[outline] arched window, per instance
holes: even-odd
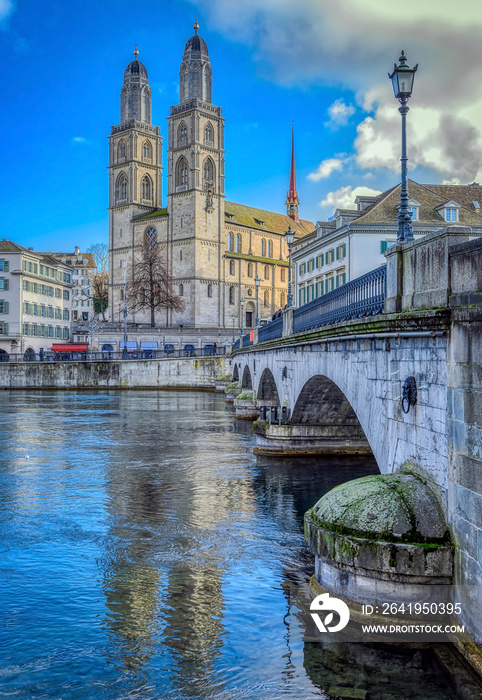
[[[205,127],[204,133],[205,141],[206,144],[212,145],[214,141],[214,133],[212,125],[208,122]]]
[[[146,231],[145,236],[146,245],[150,248],[152,249],[156,247],[157,245],[157,232],[155,228],[151,227]]]
[[[241,244],[242,240],[240,236],[240,234],[236,234],[236,241],[235,246],[236,244],[235,251],[238,252],[242,252],[242,246]]]
[[[280,297],[280,307],[283,309],[286,303],[286,297],[284,292],[281,292]]]
[[[203,169],[203,182],[205,191],[209,190],[214,191],[214,185],[215,173],[214,164],[211,158],[206,158],[204,162]]]
[[[264,306],[269,306],[269,292],[267,289],[264,293]]]
[[[152,197],[152,186],[150,178],[148,175],[145,175],[142,180],[142,199],[146,200],[150,200]]]
[[[182,156],[177,163],[176,172],[176,186],[188,185],[188,165],[186,159]]]
[[[248,264],[247,271],[248,278],[249,277],[253,277],[253,265],[250,261]]]
[[[232,251],[232,234],[230,231],[228,234],[228,243],[227,248],[228,246],[228,251]]]
[[[152,152],[150,143],[148,141],[144,142],[142,152],[143,158],[147,158],[149,159],[151,158],[151,154]]]
[[[283,283],[285,280],[286,275],[286,271],[285,268],[281,268],[280,273],[280,278]]]
[[[261,256],[264,257],[266,256],[266,241],[267,240],[263,239],[261,241]]]
[[[273,245],[271,240],[269,240],[268,243],[268,257],[273,257]]]
[[[229,266],[230,274],[231,275],[235,275],[235,262],[234,260],[230,260]]]
[[[180,250],[180,261],[182,261],[183,257],[183,252],[181,248]]]
[[[124,140],[122,140],[119,142],[118,149],[118,157],[121,158],[125,158],[126,154],[126,146]]]
[[[207,295],[210,299],[212,296],[212,285],[210,284],[208,284],[207,291]]]
[[[184,296],[184,287],[182,283],[179,286],[179,296]]]
[[[121,173],[117,179],[116,194],[116,202],[123,201],[127,201],[127,194],[128,182],[127,177],[125,173]]]
[[[270,275],[269,274],[269,267],[270,266],[266,265],[264,267],[264,276],[265,280],[269,280]]]
[[[178,145],[182,145],[187,143],[187,127],[185,123],[186,122],[181,122],[181,123],[178,128]]]
[[[232,285],[229,289],[229,304],[232,305],[235,303],[235,289]]]

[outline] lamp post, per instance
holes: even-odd
[[[243,336],[244,330],[243,324],[244,318],[244,306],[245,302],[244,298],[241,298],[240,302],[241,310],[241,337]]]
[[[255,326],[258,327],[259,325],[259,288],[261,283],[261,279],[259,278],[257,274],[256,275],[255,279],[256,299],[256,315]]]
[[[291,249],[294,241],[295,233],[291,229],[290,225],[285,233],[285,238],[288,248],[288,260],[289,264],[288,271],[288,284],[287,307],[290,308],[293,304],[293,299],[291,279]]]
[[[418,63],[413,69],[406,65],[407,59],[403,50],[399,59],[399,65],[394,64],[394,68],[393,73],[388,75],[392,83],[395,96],[400,102],[400,106],[399,111],[402,117],[402,144],[401,167],[401,197],[400,206],[398,214],[398,227],[397,242],[402,242],[414,240],[411,220],[412,214],[408,205],[407,168],[406,129],[406,116],[409,110],[407,103],[411,96],[412,92],[415,73],[418,67]]]
[[[123,359],[127,359],[127,317],[128,313],[127,300],[127,289],[126,262],[124,259],[123,263],[124,273],[124,304],[123,308],[124,322],[124,342],[123,355]]]
[[[234,347],[235,341],[235,323],[236,313],[234,312],[232,313],[233,329],[233,339],[232,341]]]

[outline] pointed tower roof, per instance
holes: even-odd
[[[299,220],[298,212],[299,202],[298,193],[296,189],[295,159],[294,146],[294,126],[292,126],[292,149],[291,158],[290,179],[289,190],[288,190],[286,203],[287,207],[287,215],[295,221]]]
[[[125,70],[124,77],[124,81],[128,80],[132,76],[140,76],[146,79],[148,78],[147,71],[145,67],[138,59],[139,52],[136,43],[134,53],[135,59],[129,63]]]

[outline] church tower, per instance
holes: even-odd
[[[180,69],[180,103],[172,107],[169,115],[168,168],[168,194],[170,271],[174,279],[175,289],[184,299],[186,311],[172,315],[170,324],[181,324],[191,327],[223,326],[223,296],[222,265],[224,221],[224,121],[221,108],[212,104],[212,70],[207,45],[199,35],[196,21],[193,35],[186,43]]]
[[[123,303],[124,263],[131,272],[134,259],[134,236],[133,219],[146,214],[162,206],[162,140],[159,127],[151,124],[151,92],[146,68],[138,59],[138,51],[136,46],[133,59],[125,69],[123,84],[121,89],[120,124],[112,127],[109,139],[109,238],[110,260],[109,283],[109,306],[112,320],[121,320],[120,308]]]
[[[289,189],[287,195],[287,199],[285,203],[287,207],[287,215],[297,223],[299,220],[299,202],[298,193],[296,189],[295,161],[294,146],[294,128],[292,128],[292,150],[291,157],[290,180]]]

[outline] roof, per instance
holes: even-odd
[[[419,212],[419,218],[414,224],[439,225],[444,221],[436,209],[452,199],[461,205],[459,212],[459,224],[464,225],[482,227],[482,210],[477,210],[472,202],[477,201],[482,205],[482,187],[476,185],[472,186],[464,185],[455,186],[451,185],[421,185],[409,179],[408,184],[409,199],[416,199],[420,203]],[[400,183],[377,197],[376,202],[360,213],[360,215],[352,224],[367,224],[396,223],[400,198]]]
[[[135,217],[133,217],[132,221],[137,221],[147,219],[155,218],[161,216],[167,215],[167,208],[160,208],[146,214],[145,214]]]
[[[187,42],[185,46],[184,54],[192,52],[204,53],[208,56],[208,49],[206,43],[197,33],[191,37]]]
[[[57,262],[61,262],[65,258],[67,266],[76,266],[92,268],[96,268],[96,265],[94,257],[92,253],[81,253],[77,255],[73,252],[69,252],[65,253],[49,253],[49,255],[54,258]],[[83,260],[86,259],[88,263],[84,265]],[[72,265],[72,260],[73,258],[75,261]]]
[[[315,229],[315,225],[311,221],[305,220],[300,220],[296,222],[285,214],[280,214],[232,202],[225,201],[225,222],[248,227],[262,231],[284,235],[289,225],[294,229],[297,237],[302,237],[310,233]],[[258,223],[264,221],[264,225]]]
[[[7,239],[2,239],[4,240],[0,240],[0,252],[33,252]]]
[[[131,75],[136,76],[140,75],[141,77],[148,78],[147,70],[143,64],[138,60],[136,59],[129,63],[125,70],[124,77],[124,81]]]

